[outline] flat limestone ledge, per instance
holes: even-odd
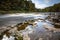
[[[60,23],[55,23],[55,25],[59,25],[60,27]]]
[[[60,32],[60,28],[56,28],[52,26],[44,25],[43,27],[48,31],[56,32]]]

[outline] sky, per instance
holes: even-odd
[[[51,6],[55,4],[60,3],[60,0],[32,0],[33,3],[35,3],[35,6],[38,10],[38,8],[43,9],[47,7]]]

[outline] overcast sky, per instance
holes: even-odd
[[[51,6],[57,3],[60,3],[60,0],[32,0],[33,3],[35,3],[35,7],[38,8],[43,9],[43,8]]]

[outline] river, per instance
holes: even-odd
[[[25,22],[27,20],[35,20],[34,24],[36,24],[34,26],[30,25],[27,26],[24,30],[23,32],[22,30],[22,35],[25,35],[23,36],[24,40],[60,40],[60,31],[56,30],[58,31],[54,30],[57,28],[54,28],[54,24],[53,26],[50,21],[47,19],[46,18],[50,15],[38,14],[14,14],[10,15],[12,14],[6,14],[8,15],[4,15],[0,16],[0,27],[13,26],[19,23]],[[13,36],[10,37],[10,38],[6,37],[6,35],[4,35],[2,39],[3,40],[11,40],[15,40]],[[11,37],[13,38],[11,39],[10,39]],[[5,38],[6,39],[4,39],[4,38]]]

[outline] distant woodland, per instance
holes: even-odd
[[[46,7],[47,8],[40,10],[39,8],[39,11],[44,12],[60,12],[60,3],[56,4],[52,5],[54,6]]]
[[[13,11],[17,12],[15,11],[20,12],[60,12],[60,3],[56,4],[55,4],[52,6],[48,7],[44,9],[39,9],[35,8],[35,4],[31,2],[33,1],[29,0],[31,1],[23,0],[0,0],[0,13],[3,12],[7,11],[6,12]]]

